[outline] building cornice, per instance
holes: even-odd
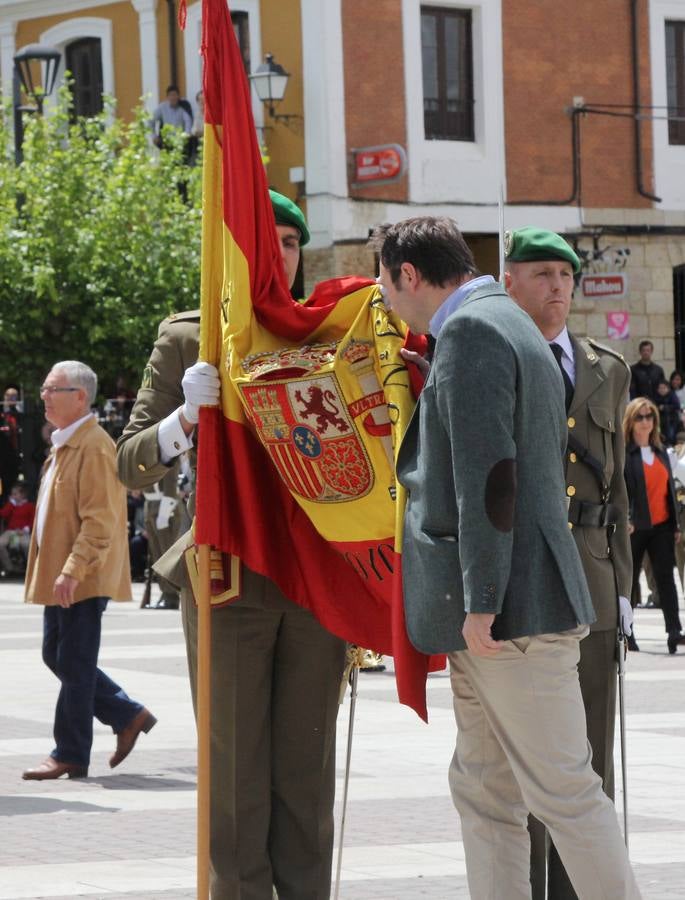
[[[112,4],[113,0],[0,0],[0,24],[9,21],[14,21],[18,22],[26,20],[80,11]],[[121,0],[121,2],[128,2],[128,0]]]

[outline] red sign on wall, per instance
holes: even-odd
[[[396,181],[403,176],[406,170],[406,155],[404,150],[399,144],[388,144],[352,150],[353,162],[352,186],[360,186],[371,183],[376,184]]]
[[[625,299],[627,292],[627,278],[625,274],[621,273],[604,273],[602,274],[591,274],[583,275],[580,280],[580,285],[583,296],[588,299],[602,299],[606,298],[621,299]]]

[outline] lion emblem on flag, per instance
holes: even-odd
[[[327,503],[347,501],[366,496],[374,485],[373,471],[362,440],[342,396],[342,392],[334,374],[280,381],[271,380],[239,385],[246,409],[262,443],[268,452],[281,477],[292,492],[311,501]]]

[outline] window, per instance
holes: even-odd
[[[666,71],[668,112],[669,116],[685,117],[685,21],[666,21]],[[669,120],[668,125],[669,144],[685,145],[685,121]]]
[[[249,28],[249,16],[247,12],[231,12],[231,18],[234,29],[235,35],[239,45],[246,73],[249,75],[250,71],[250,51]]]
[[[472,18],[470,10],[432,7],[421,7],[421,34],[425,138],[434,140],[474,141],[474,115],[472,37]]]
[[[84,38],[68,44],[66,48],[66,66],[72,75],[73,111],[75,117],[92,117],[103,110],[103,81],[101,43],[100,38]]]

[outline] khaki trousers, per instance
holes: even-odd
[[[526,824],[529,811],[546,825],[577,893],[584,900],[637,900],[640,896],[629,862],[613,805],[603,792],[600,779],[591,768],[591,752],[586,735],[585,713],[578,680],[579,640],[588,630],[584,627],[565,632],[506,641],[497,656],[483,659],[464,651],[449,654],[457,733],[456,747],[449,774],[452,796],[461,819],[469,888],[472,900],[530,900],[530,843]]]
[[[333,815],[335,780],[335,730],[340,685],[345,661],[345,643],[324,630],[310,613],[280,597],[280,608],[233,604],[212,610],[211,820],[210,824],[211,900],[272,900],[274,886],[280,900],[329,900],[334,824]],[[196,696],[196,671],[197,607],[188,591],[181,593],[182,615],[187,646],[193,702]],[[264,594],[273,595],[276,590],[273,584],[250,573],[250,586],[265,583]]]
[[[602,780],[603,790],[613,802],[614,796],[614,739],[617,689],[616,630],[591,631],[580,643],[579,680],[585,711],[588,738],[592,751],[592,767]],[[531,872],[532,900],[577,900],[577,896],[564,869],[558,854],[543,825],[531,816],[528,825],[531,841]]]

